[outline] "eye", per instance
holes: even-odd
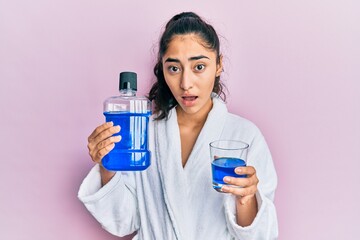
[[[169,66],[168,68],[169,72],[174,73],[178,72],[181,70],[176,66]]]
[[[205,69],[205,65],[203,64],[199,64],[195,66],[195,70],[198,71],[203,71]]]

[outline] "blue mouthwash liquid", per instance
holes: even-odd
[[[218,191],[220,191],[221,187],[225,184],[226,186],[226,184],[223,180],[224,176],[237,177],[241,177],[245,178],[247,176],[245,175],[239,175],[234,172],[234,171],[236,167],[246,166],[246,162],[243,160],[239,158],[218,158],[213,161],[212,164],[213,187],[213,188]]]
[[[145,170],[150,164],[150,152],[148,149],[148,123],[151,112],[149,111],[146,113],[112,112],[104,112],[107,122],[111,121],[115,124],[113,126],[120,125],[121,129],[119,133],[113,135],[121,135],[122,138],[120,142],[115,143],[115,148],[106,155],[102,160],[102,164],[106,169],[116,171],[122,170],[123,171],[132,171]]]

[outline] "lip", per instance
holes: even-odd
[[[182,104],[187,107],[191,107],[191,106],[195,105],[196,101],[198,98],[198,96],[192,95],[183,95],[181,96],[182,100]]]

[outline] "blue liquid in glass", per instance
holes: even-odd
[[[114,126],[119,125],[121,128],[121,132],[113,135],[121,135],[122,138],[120,142],[116,143],[114,149],[109,152],[102,160],[102,164],[106,169],[116,171],[137,171],[144,170],[150,166],[150,152],[148,149],[148,124],[151,113],[150,111],[146,113],[112,112],[104,112],[107,122],[112,121]]]
[[[228,185],[223,181],[224,176],[236,177],[240,177],[244,178],[248,175],[239,175],[234,172],[235,168],[237,167],[246,166],[246,162],[243,160],[239,158],[216,158],[212,163],[213,188],[218,191],[221,191],[221,187],[224,185]]]

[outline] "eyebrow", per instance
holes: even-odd
[[[190,57],[188,60],[190,61],[202,59],[204,58],[209,59],[208,57],[203,55],[199,55],[199,56]],[[180,61],[179,59],[173,58],[168,58],[164,61],[167,62],[175,62],[179,63]]]

